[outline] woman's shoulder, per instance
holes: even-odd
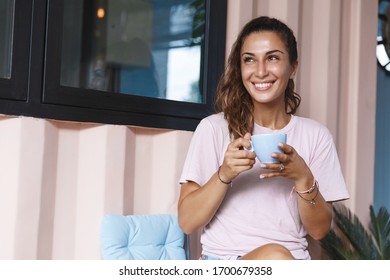
[[[323,124],[316,120],[310,118],[299,116],[294,116],[296,123],[298,126],[302,126],[308,129],[319,130],[329,131],[327,127]]]
[[[227,129],[227,122],[225,118],[223,113],[214,113],[216,114],[212,114],[206,117],[201,120],[200,125],[208,125],[216,129],[224,128],[226,127]]]
[[[214,123],[226,123],[225,116],[224,118],[224,113],[222,112],[218,113],[215,113],[208,116],[203,119],[206,120],[207,120]]]
[[[223,113],[216,113],[206,117],[201,120],[197,128],[197,130],[202,131],[204,132],[205,130],[209,131],[214,134],[224,136],[228,135],[228,124],[225,118]]]
[[[298,132],[299,132],[303,135],[305,135],[310,138],[310,135],[318,139],[325,140],[325,139],[329,140],[333,139],[333,136],[330,131],[325,125],[318,121],[311,118],[303,117],[299,116],[295,116],[296,127]]]

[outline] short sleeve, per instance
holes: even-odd
[[[342,172],[336,148],[331,134],[326,127],[321,127],[317,136],[316,146],[314,149],[314,154],[309,165],[312,172],[318,183],[322,195],[326,201],[335,201],[348,199],[349,195]]]
[[[223,156],[228,143],[226,143],[227,129],[225,129],[223,123],[224,123],[219,115],[215,115],[202,120],[197,127],[193,135],[188,151],[182,173],[180,179],[180,184],[189,181],[193,181],[201,186],[205,184],[216,171],[221,163],[223,162]]]

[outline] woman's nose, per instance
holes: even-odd
[[[267,75],[268,73],[268,71],[267,66],[265,62],[258,62],[257,66],[256,73],[259,77],[263,77]]]

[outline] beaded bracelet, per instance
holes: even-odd
[[[222,166],[219,166],[217,174],[218,178],[220,181],[221,182],[224,184],[227,184],[228,185],[232,183],[232,181],[228,182],[226,182],[220,178],[220,173],[219,175],[221,167]]]
[[[314,197],[310,199],[307,199],[302,196],[301,193],[297,192],[297,193],[299,196],[300,197],[312,205],[315,205],[316,203],[315,199],[316,199],[319,193],[319,189],[317,188],[316,187],[317,191]]]
[[[297,190],[295,185],[294,184],[293,189],[296,193],[301,194],[309,194],[313,192],[318,184],[316,180],[314,178],[312,186],[308,189],[304,191],[299,191]]]
[[[290,200],[293,192],[296,192],[299,196],[300,197],[305,200],[309,202],[310,204],[315,205],[316,203],[315,199],[317,198],[319,191],[318,183],[314,178],[313,185],[307,190],[303,191],[299,191],[297,190],[295,185],[293,186],[291,191],[290,194]],[[317,190],[317,191],[315,195],[312,199],[307,199],[301,195],[304,194],[311,194],[316,188]]]

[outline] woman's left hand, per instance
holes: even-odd
[[[308,179],[312,180],[313,176],[309,168],[306,163],[303,159],[296,151],[293,147],[285,143],[281,143],[279,146],[280,149],[284,151],[284,153],[275,152],[272,156],[276,159],[280,161],[280,163],[262,163],[262,168],[265,169],[270,170],[273,172],[265,173],[261,174],[261,178],[270,178],[280,176],[288,178],[298,182],[302,180],[306,182]]]

